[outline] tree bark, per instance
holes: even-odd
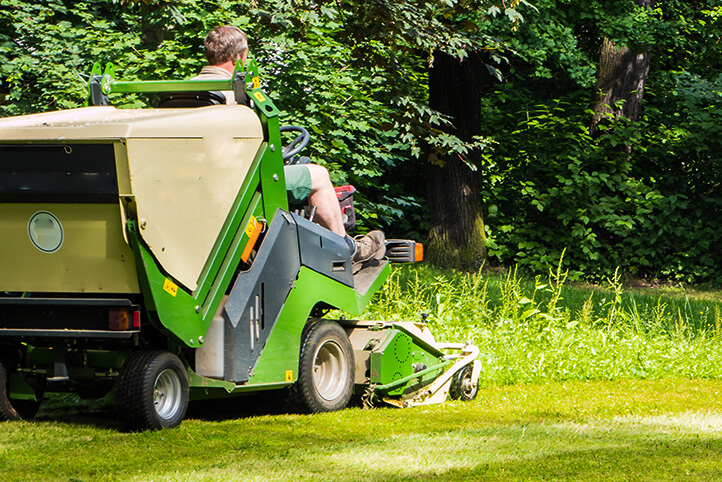
[[[593,136],[601,134],[600,123],[606,118],[611,117],[615,119],[621,117],[634,121],[639,119],[645,83],[648,75],[650,63],[650,51],[647,47],[639,53],[626,46],[618,46],[610,39],[605,37],[602,42],[596,90],[597,94],[594,109],[595,113],[590,130]],[[632,0],[636,5],[646,8],[651,8],[654,0]]]
[[[486,253],[481,192],[481,179],[479,170],[474,171],[455,154],[451,155],[439,152],[429,152],[430,163],[428,175],[428,198],[431,221],[427,259],[441,266],[463,269],[478,269],[486,260]],[[454,126],[445,130],[465,141],[471,141],[473,137],[481,134],[481,100],[483,75],[490,76],[484,72],[484,65],[474,53],[462,61],[443,53],[436,53],[434,65],[429,71],[429,101],[430,107],[452,117]],[[480,163],[480,152],[470,153],[467,160],[478,167]]]
[[[146,49],[151,50],[156,50],[165,39],[168,31],[163,21],[156,18],[156,13],[164,7],[160,2],[154,2],[148,3],[144,2],[140,2],[141,12],[141,46]]]

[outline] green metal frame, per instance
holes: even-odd
[[[8,383],[7,389],[8,397],[12,399],[18,400],[39,401],[38,397],[35,391],[27,382],[25,375],[26,374],[15,372],[9,374],[7,383]]]
[[[290,382],[296,380],[298,376],[301,337],[303,329],[310,314],[317,303],[325,303],[347,312],[354,316],[359,316],[368,304],[372,296],[383,284],[390,273],[390,267],[387,263],[366,293],[362,295],[355,290],[305,267],[301,267],[298,277],[276,322],[249,382],[249,385]]]
[[[374,390],[378,393],[384,395],[400,395],[411,381],[422,381],[426,380],[427,383],[437,378],[440,374],[442,370],[452,364],[454,360],[446,360],[435,365],[384,385],[378,385],[374,386]],[[427,375],[432,375],[431,377],[427,377]]]
[[[445,359],[443,353],[400,325],[394,324],[386,331],[383,340],[371,351],[369,360],[370,376],[370,382],[374,387],[375,392],[382,396],[403,396],[433,382],[453,361]],[[417,364],[426,367],[418,371],[414,371],[413,364]],[[399,359],[406,353],[410,359]]]

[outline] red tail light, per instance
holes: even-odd
[[[139,310],[135,310],[134,312],[133,310],[133,328],[139,329],[141,325],[141,320],[140,316],[141,314]]]

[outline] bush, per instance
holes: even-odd
[[[686,74],[666,79],[675,84],[659,87],[664,96],[650,92],[645,116],[637,123],[624,120],[610,121],[601,137],[593,138],[588,134],[592,113],[584,109],[590,98],[569,96],[528,107],[522,103],[529,98],[525,94],[505,93],[506,103],[514,95],[521,106],[518,110],[493,117],[493,136],[498,142],[493,164],[487,167],[487,185],[485,191],[489,254],[498,263],[517,266],[534,273],[543,273],[553,267],[565,249],[564,264],[572,279],[605,279],[619,266],[624,273],[636,277],[658,277],[690,282],[722,282],[722,278],[715,268],[722,260],[716,246],[722,226],[718,217],[721,195],[719,185],[721,143],[719,109],[722,89],[719,81],[712,83]]]

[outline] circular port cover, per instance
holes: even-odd
[[[58,250],[62,246],[64,237],[62,225],[56,216],[49,212],[41,211],[34,214],[30,219],[28,226],[28,231],[30,239],[36,248],[45,253],[52,253]]]

